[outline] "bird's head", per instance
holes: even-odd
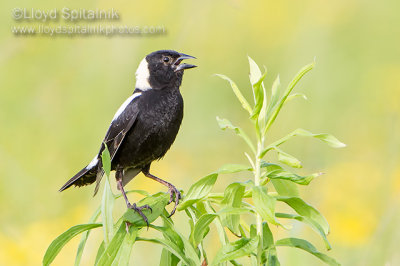
[[[159,50],[161,51],[156,51],[146,56],[141,62],[136,72],[136,88],[143,90],[147,90],[151,88],[156,89],[162,89],[166,87],[179,86],[182,80],[184,70],[196,67],[195,65],[187,64],[181,62],[185,59],[194,59],[195,57],[191,56],[171,50]]]

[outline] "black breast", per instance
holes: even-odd
[[[153,89],[143,92],[138,102],[139,113],[135,123],[127,134],[116,155],[113,161],[113,168],[117,165],[124,167],[136,167],[141,168],[155,160],[159,159],[164,156],[174,141],[179,130],[183,116],[183,100],[178,88],[172,89],[165,88],[161,90],[155,90]]]

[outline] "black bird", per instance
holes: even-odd
[[[73,185],[82,186],[96,182],[95,195],[98,189],[100,181],[103,175],[101,155],[106,145],[109,150],[111,158],[111,169],[116,171],[115,175],[118,187],[125,199],[127,206],[140,214],[147,223],[147,219],[141,210],[146,208],[151,210],[149,206],[139,206],[130,203],[124,190],[124,186],[137,175],[141,172],[146,176],[168,187],[170,195],[170,203],[175,199],[175,205],[170,215],[173,215],[181,197],[179,190],[172,184],[155,176],[150,173],[150,165],[155,160],[161,159],[166,153],[174,141],[180,127],[183,116],[183,100],[179,89],[181,84],[184,70],[196,67],[197,66],[180,62],[185,59],[191,59],[195,57],[169,50],[160,50],[147,55],[141,62],[136,72],[136,85],[133,93],[121,106],[117,111],[102,143],[99,151],[91,162],[68,181],[59,191],[63,191]]]

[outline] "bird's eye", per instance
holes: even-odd
[[[163,60],[165,62],[169,62],[170,58],[168,57],[164,57]]]

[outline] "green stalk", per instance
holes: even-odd
[[[254,171],[255,177],[255,181],[254,179],[255,186],[260,186],[261,176],[261,167],[260,169],[261,161],[260,154],[261,154],[264,148],[264,136],[263,136],[258,140],[257,147],[257,152],[255,160],[255,167]],[[258,212],[256,215],[256,224],[257,234],[259,238],[259,247],[257,253],[257,265],[261,265],[261,261],[262,244],[263,246],[262,239],[263,239],[262,234],[262,218],[261,216]]]

